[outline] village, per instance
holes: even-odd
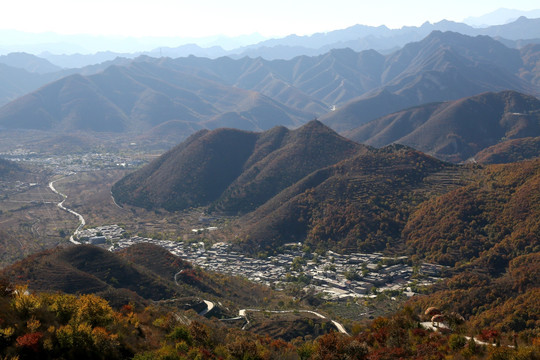
[[[141,242],[153,243],[162,247],[179,257],[207,270],[244,277],[251,281],[264,284],[282,290],[288,283],[295,282],[302,285],[305,290],[310,290],[332,300],[341,300],[362,297],[374,297],[377,293],[387,291],[393,294],[400,293],[410,297],[414,295],[417,288],[430,285],[440,280],[444,273],[444,267],[439,265],[423,263],[415,267],[410,265],[407,257],[386,257],[380,253],[363,254],[357,253],[344,255],[329,251],[322,255],[303,251],[299,243],[286,244],[284,253],[264,258],[253,258],[231,250],[230,245],[222,242],[207,246],[202,242],[191,242],[159,240],[138,236],[129,237],[121,226],[110,225],[80,231],[78,237],[81,242],[107,247],[110,251],[117,251]],[[204,230],[214,231],[213,227]]]
[[[128,156],[119,155],[111,153],[97,153],[77,154],[55,155],[43,155],[27,150],[16,149],[11,151],[0,153],[0,157],[11,161],[24,163],[32,165],[37,165],[43,168],[51,170],[54,174],[69,175],[79,172],[100,170],[105,169],[114,169],[135,168],[145,163],[145,161]]]

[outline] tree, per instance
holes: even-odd
[[[360,278],[359,274],[358,273],[355,269],[351,268],[348,268],[344,273],[345,278],[352,281],[355,280],[359,280]]]
[[[113,311],[107,301],[93,294],[89,294],[87,295],[82,295],[77,299],[76,304],[77,309],[76,314],[76,318],[78,322],[85,322],[93,326],[105,326],[113,320]]]
[[[294,258],[291,264],[291,269],[294,271],[301,271],[306,263],[305,259],[299,256],[298,256]]]

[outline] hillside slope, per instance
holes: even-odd
[[[159,300],[173,297],[179,293],[172,278],[165,278],[145,267],[127,261],[114,254],[100,248],[80,245],[66,248],[57,248],[35,254],[3,269],[2,274],[15,282],[25,281],[29,283],[32,290],[47,291],[59,291],[69,293],[92,293],[101,294],[105,297],[115,302],[119,302],[133,300],[139,302],[143,299]],[[174,265],[179,270],[191,267],[187,264],[178,259]],[[159,247],[148,252],[148,256],[152,256],[156,252],[164,252]]]
[[[540,157],[540,137],[525,137],[523,138],[508,140],[487,148],[476,154],[474,158],[478,163],[488,164],[509,163]]]
[[[245,215],[239,222],[242,228],[240,239],[242,245],[251,251],[271,251],[282,244],[293,241],[299,241],[321,250],[330,249],[340,252],[368,251],[377,251],[399,245],[400,234],[415,203],[424,199],[429,176],[445,171],[458,174],[458,169],[409,148],[401,147],[391,147],[358,155],[334,165],[317,170],[283,191],[253,212]]]
[[[422,203],[409,218],[403,232],[403,237],[410,251],[437,262],[449,265],[471,261],[496,274],[502,271],[507,266],[509,261],[519,256],[538,251],[540,243],[540,171],[540,159],[510,164],[492,165],[484,168],[473,183]]]
[[[404,48],[386,57],[382,69],[378,88],[364,94],[322,117],[321,121],[340,132],[351,130],[370,121],[401,109],[432,102],[453,100],[489,91],[514,90],[529,94],[538,94],[538,87],[534,84],[535,71],[534,60],[538,55],[538,48],[530,47],[529,51],[521,53],[517,50],[508,48],[493,39],[483,36],[472,37],[450,32],[434,32],[420,42],[407,44]],[[389,106],[380,107],[381,102]]]
[[[7,160],[0,157],[0,181],[9,181],[20,180],[26,177],[29,172],[21,167],[20,165],[12,161]]]
[[[400,111],[380,118],[345,133],[345,135],[355,141],[378,147],[385,146],[392,143],[404,144],[442,159],[457,162],[473,157],[480,151],[508,139],[540,136],[540,100],[532,96],[522,94],[512,91],[504,91],[497,93],[486,93],[450,102],[428,104]]]
[[[262,133],[253,133],[230,129],[204,130],[195,134],[184,142],[143,168],[127,176],[114,185],[112,189],[113,194],[118,201],[144,207],[162,207],[169,210],[176,210],[191,207],[212,205],[212,209],[233,213],[241,213],[253,210],[282,190],[315,170],[335,163],[350,156],[359,151],[368,151],[365,147],[343,138],[317,121],[313,121],[295,130],[289,130],[283,127],[277,127]]]
[[[71,75],[49,84],[0,108],[0,126],[7,129],[33,129],[66,132],[76,130],[103,132],[141,133],[168,121],[177,120],[198,123],[209,121],[224,113],[240,114],[248,119],[237,126],[250,130],[266,130],[278,123],[289,126],[299,125],[314,116],[310,113],[294,109],[253,91],[247,91],[173,69],[169,69],[157,63],[141,61],[122,66],[114,65],[97,74],[86,76],[78,74]]]

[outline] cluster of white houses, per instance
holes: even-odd
[[[96,244],[112,241],[111,252],[142,242],[148,242],[164,247],[172,253],[205,269],[222,273],[245,277],[252,281],[280,288],[287,282],[297,281],[312,289],[317,293],[323,293],[333,299],[341,299],[355,297],[373,296],[375,291],[394,290],[401,291],[410,296],[414,294],[410,286],[413,279],[413,267],[407,264],[407,257],[389,258],[379,253],[366,254],[358,253],[344,255],[330,251],[320,256],[303,252],[295,245],[287,247],[284,253],[260,259],[251,257],[232,251],[227,243],[217,243],[208,248],[202,242],[194,243],[151,239],[138,236],[126,238],[124,230],[116,224],[82,231],[79,235],[79,239]],[[428,285],[440,279],[442,266],[424,263],[414,273],[423,275],[420,285]]]
[[[126,233],[124,229],[117,225],[107,225],[94,228],[82,230],[78,232],[77,236],[79,241],[85,243],[89,243],[95,245],[103,245],[109,243],[114,243],[118,241],[123,238]]]
[[[24,162],[38,165],[53,170],[57,174],[70,175],[75,172],[93,171],[99,169],[124,168],[132,168],[142,165],[144,161],[110,153],[96,153],[78,154],[56,155],[42,155],[34,152],[24,151],[12,151],[8,152],[0,153],[0,157],[17,162]]]

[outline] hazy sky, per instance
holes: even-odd
[[[426,21],[435,22],[444,18],[459,21],[470,16],[479,16],[501,8],[528,10],[540,8],[539,0],[367,0],[166,0],[9,0],[3,2],[0,14],[0,28],[20,30],[30,32],[55,32],[63,34],[83,34],[134,36],[162,36],[201,37],[215,35],[235,36],[257,32],[265,36],[281,36],[294,33],[303,35],[344,28],[356,24],[362,24],[375,26],[384,24],[392,28],[398,28],[405,25],[419,25]]]

